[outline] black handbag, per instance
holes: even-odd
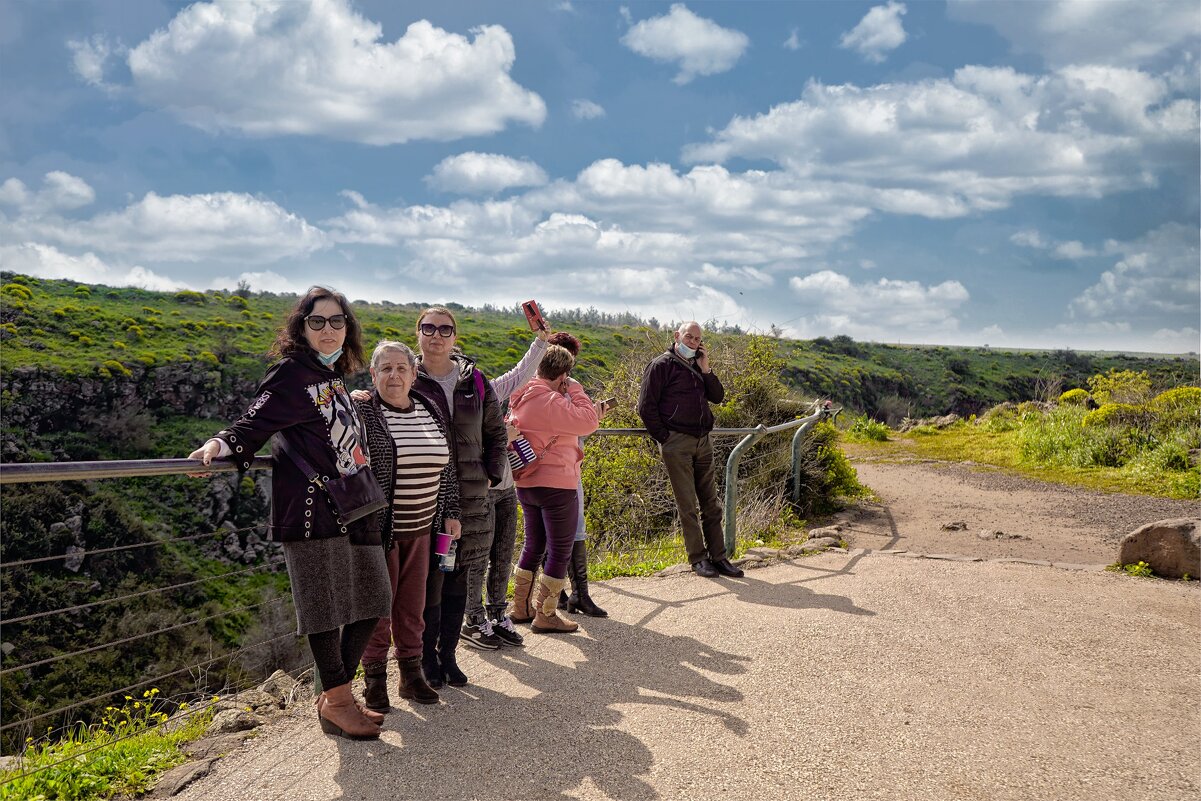
[[[281,448],[313,484],[325,490],[335,508],[338,525],[344,526],[386,508],[388,503],[372,471],[367,467],[362,467],[355,473],[335,478],[324,478],[289,445],[286,435],[279,433]]]

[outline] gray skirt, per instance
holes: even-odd
[[[391,605],[391,590],[384,553],[381,545],[352,545],[347,537],[330,538],[283,543],[283,551],[290,580],[299,634],[304,635],[336,629],[343,625],[365,619],[389,617]]]

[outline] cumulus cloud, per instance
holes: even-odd
[[[771,159],[799,177],[847,182],[846,192],[882,211],[948,217],[1006,207],[1017,194],[1098,197],[1117,191],[1155,185],[1158,173],[1193,157],[1199,118],[1197,100],[1174,96],[1166,80],[1142,72],[1110,67],[1072,67],[1042,76],[1023,75],[1010,68],[963,67],[952,78],[869,86],[807,84],[799,100],[783,103],[755,117],[736,117],[707,143],[686,146],[683,155],[686,162],[724,162],[732,158]]]
[[[840,47],[857,51],[869,62],[882,63],[890,52],[905,42],[907,37],[900,18],[907,12],[906,5],[891,0],[887,5],[873,7],[854,28],[843,35],[840,41]]]
[[[1201,34],[1201,17],[1193,0],[1158,0],[1152,3],[1133,0],[1041,0],[1035,3],[992,0],[948,0],[948,14],[952,19],[989,25],[1010,41],[1015,50],[1042,55],[1053,66],[1083,63],[1135,66],[1148,63],[1170,51],[1185,48],[1196,52],[1195,44]]]
[[[1054,258],[1064,260],[1074,260],[1091,257],[1098,255],[1096,251],[1087,247],[1079,241],[1073,240],[1060,242],[1047,239],[1038,231],[1034,229],[1025,229],[1012,234],[1009,241],[1020,246],[1040,250],[1049,251]]]
[[[488,24],[471,30],[472,38],[443,30],[424,20],[412,23],[395,42],[382,41],[382,27],[354,11],[346,0],[214,0],[185,6],[167,25],[130,50],[127,59],[136,95],[148,105],[167,109],[189,124],[208,130],[234,130],[250,136],[315,135],[375,145],[397,144],[420,139],[445,140],[496,133],[512,122],[540,126],[547,111],[539,95],[518,85],[509,75],[516,56],[511,35],[502,27]],[[97,44],[81,45],[76,51],[76,68],[88,81],[102,77]]]
[[[682,3],[672,4],[667,14],[643,20],[633,25],[621,39],[622,44],[634,52],[657,61],[678,63],[680,71],[672,81],[682,86],[697,77],[721,73],[732,69],[749,45],[749,38],[740,31],[722,27],[712,20],[696,15]],[[629,19],[627,9],[624,16]]]
[[[445,159],[436,165],[431,175],[425,178],[426,183],[433,188],[445,191],[467,194],[492,194],[511,187],[541,186],[547,182],[546,173],[534,161],[516,159],[503,155],[474,152],[465,152]]]
[[[105,77],[110,61],[126,52],[125,48],[102,34],[97,34],[86,39],[68,41],[68,47],[72,52],[72,63],[75,71],[87,84],[109,91],[118,88],[108,82]]]
[[[969,300],[969,293],[960,282],[951,280],[932,286],[925,286],[919,282],[882,278],[875,282],[857,284],[848,277],[830,270],[823,270],[809,275],[791,277],[789,285],[802,307],[809,312],[797,328],[812,335],[843,333],[863,339],[892,339],[900,331],[916,335],[956,332],[959,322],[955,311]]]
[[[1101,273],[1097,281],[1074,298],[1069,307],[1069,316],[1076,321],[1104,321],[1119,324],[1135,323],[1145,330],[1168,323],[1186,324],[1195,322],[1201,315],[1201,279],[1197,267],[1201,260],[1197,242],[1201,233],[1198,228],[1170,222],[1155,229],[1136,240],[1127,242],[1107,241],[1105,252],[1119,258],[1113,266]]]
[[[63,252],[52,246],[30,241],[15,245],[0,245],[0,262],[6,270],[41,278],[71,280],[86,283],[98,283],[113,286],[130,286],[157,291],[173,291],[188,288],[185,283],[160,275],[141,266],[123,267],[112,266],[90,251],[78,256]]]
[[[573,116],[577,119],[594,119],[604,117],[606,113],[604,108],[592,101],[584,99],[577,99],[572,101],[571,110]]]
[[[69,248],[84,248],[107,254],[157,261],[197,262],[214,260],[223,261],[267,262],[306,256],[329,245],[325,233],[271,201],[240,193],[222,193],[161,196],[152,192],[121,210],[103,213],[84,220],[67,220],[55,214],[22,215],[14,220],[0,220],[0,240],[49,242]]]
[[[759,269],[748,266],[741,266],[722,268],[710,263],[704,263],[696,277],[708,283],[738,286],[749,288],[760,288],[770,286],[774,283],[773,276]]]
[[[82,179],[61,171],[52,171],[44,175],[42,187],[35,192],[18,179],[10,178],[0,185],[0,204],[14,206],[21,215],[35,215],[53,211],[73,210],[94,203],[95,195],[93,188]]]
[[[307,284],[288,278],[273,271],[263,271],[259,272],[244,272],[234,278],[224,276],[213,279],[209,285],[208,289],[235,289],[243,280],[254,292],[270,292],[280,294],[293,293],[298,294],[306,290]]]
[[[802,44],[798,37],[799,30],[797,28],[793,28],[790,33],[789,37],[785,40],[782,46],[786,49],[793,51],[797,51],[801,48]]]

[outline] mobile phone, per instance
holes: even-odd
[[[532,331],[546,330],[547,327],[539,307],[536,301],[531,299],[521,304],[528,323]]]
[[[617,400],[616,396],[599,401],[599,404],[604,406],[609,407],[615,404]]]

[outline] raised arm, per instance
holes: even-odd
[[[541,336],[534,339],[527,351],[515,366],[505,373],[493,379],[491,383],[494,392],[499,403],[504,403],[516,390],[527,383],[533,376],[548,346],[546,341]]]

